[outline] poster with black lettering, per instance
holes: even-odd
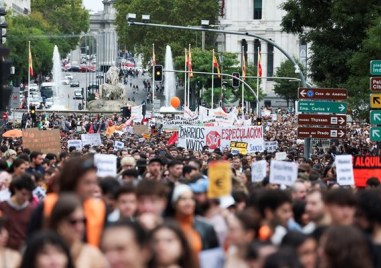
[[[271,160],[270,169],[270,183],[283,185],[292,186],[297,178],[298,166],[295,162],[290,162],[274,160]]]
[[[352,155],[336,155],[335,160],[337,178],[337,182],[338,184],[343,186],[348,185],[353,185],[355,184],[352,160]]]
[[[181,126],[179,127],[179,131],[178,146],[181,147],[186,148],[186,150],[198,151],[202,151],[203,148],[206,144],[206,137],[205,133],[206,133],[205,127],[191,126]]]

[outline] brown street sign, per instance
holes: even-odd
[[[371,77],[370,80],[370,90],[372,91],[376,91],[381,92],[381,77]]]
[[[310,114],[299,114],[298,117],[298,124],[301,125],[315,125],[342,126],[346,126],[347,116],[345,115],[330,115]]]
[[[300,127],[298,129],[298,138],[308,138],[329,139],[345,139],[346,137],[346,130],[344,129],[321,128]]]
[[[298,88],[298,98],[300,99],[321,100],[346,100],[348,95],[347,93],[347,89],[339,88]]]

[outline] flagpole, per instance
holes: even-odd
[[[212,55],[212,85],[211,100],[211,109],[215,108],[214,107],[214,50],[213,48]]]
[[[189,106],[187,102],[187,63],[188,65],[187,59],[188,55],[187,54],[187,50],[185,47],[185,49],[184,70],[185,71],[184,76],[184,106],[187,106],[189,109]]]
[[[257,105],[256,109],[257,117],[259,117],[259,91],[260,79],[259,66],[261,58],[260,57],[260,51],[258,48],[258,55],[257,59],[258,57],[257,64],[257,90],[256,97]]]
[[[29,105],[30,101],[30,66],[31,50],[31,43],[29,40],[28,45],[28,89],[27,94],[28,92],[27,99],[27,110],[29,114],[30,109]]]
[[[152,95],[153,93],[152,98],[152,114],[154,117],[154,106],[155,92],[156,88],[155,90],[155,80],[154,75],[155,77],[154,71],[154,67],[156,64],[155,54],[154,49],[155,51],[155,46],[153,42],[152,47],[153,47],[152,64]]]
[[[191,74],[189,71],[188,76],[188,83],[187,87],[188,85],[187,91],[188,95],[187,96],[187,102],[189,109],[190,107],[190,84],[191,78]],[[189,43],[189,50],[188,52],[190,56],[191,54],[191,46]],[[191,58],[189,58],[188,60],[190,63],[191,59]]]
[[[245,72],[244,74],[244,69],[246,68],[245,66],[245,62],[244,47],[242,46],[242,76],[243,76],[242,79],[245,80],[246,74]],[[244,83],[240,83],[242,84],[242,95],[241,104],[242,118],[244,121]]]

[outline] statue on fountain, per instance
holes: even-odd
[[[119,83],[119,68],[115,66],[111,66],[107,72],[106,73],[106,83],[100,86],[100,98],[106,100],[119,100],[122,98],[123,94],[123,88]]]

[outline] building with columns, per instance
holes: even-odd
[[[115,64],[117,59],[118,53],[118,37],[117,37],[115,21],[116,17],[116,11],[113,5],[116,0],[103,0],[104,9],[100,12],[90,15],[90,35],[96,39],[97,49],[97,67],[102,70],[107,71],[109,67]]]
[[[30,14],[31,10],[31,0],[0,0],[0,6],[6,6],[6,8],[12,10],[14,14],[19,15],[26,15]]]
[[[282,32],[281,23],[284,12],[280,7],[284,0],[220,0],[220,18],[219,22],[222,29],[229,31],[235,31],[251,33],[265,38],[270,39],[281,47],[292,56],[298,59],[304,64],[306,60],[306,45],[301,43],[298,36]],[[247,61],[249,65],[257,64],[259,49],[261,54],[262,74],[263,77],[272,77],[275,75],[276,69],[281,63],[287,59],[281,52],[270,44],[255,38],[228,34],[221,34],[218,38],[218,50],[237,53],[241,59],[242,46],[247,47]],[[263,78],[261,86],[263,91],[268,96],[264,99],[267,104],[271,101],[272,106],[278,106],[275,94],[273,92],[273,82]],[[299,85],[294,81],[295,85],[295,90]]]

